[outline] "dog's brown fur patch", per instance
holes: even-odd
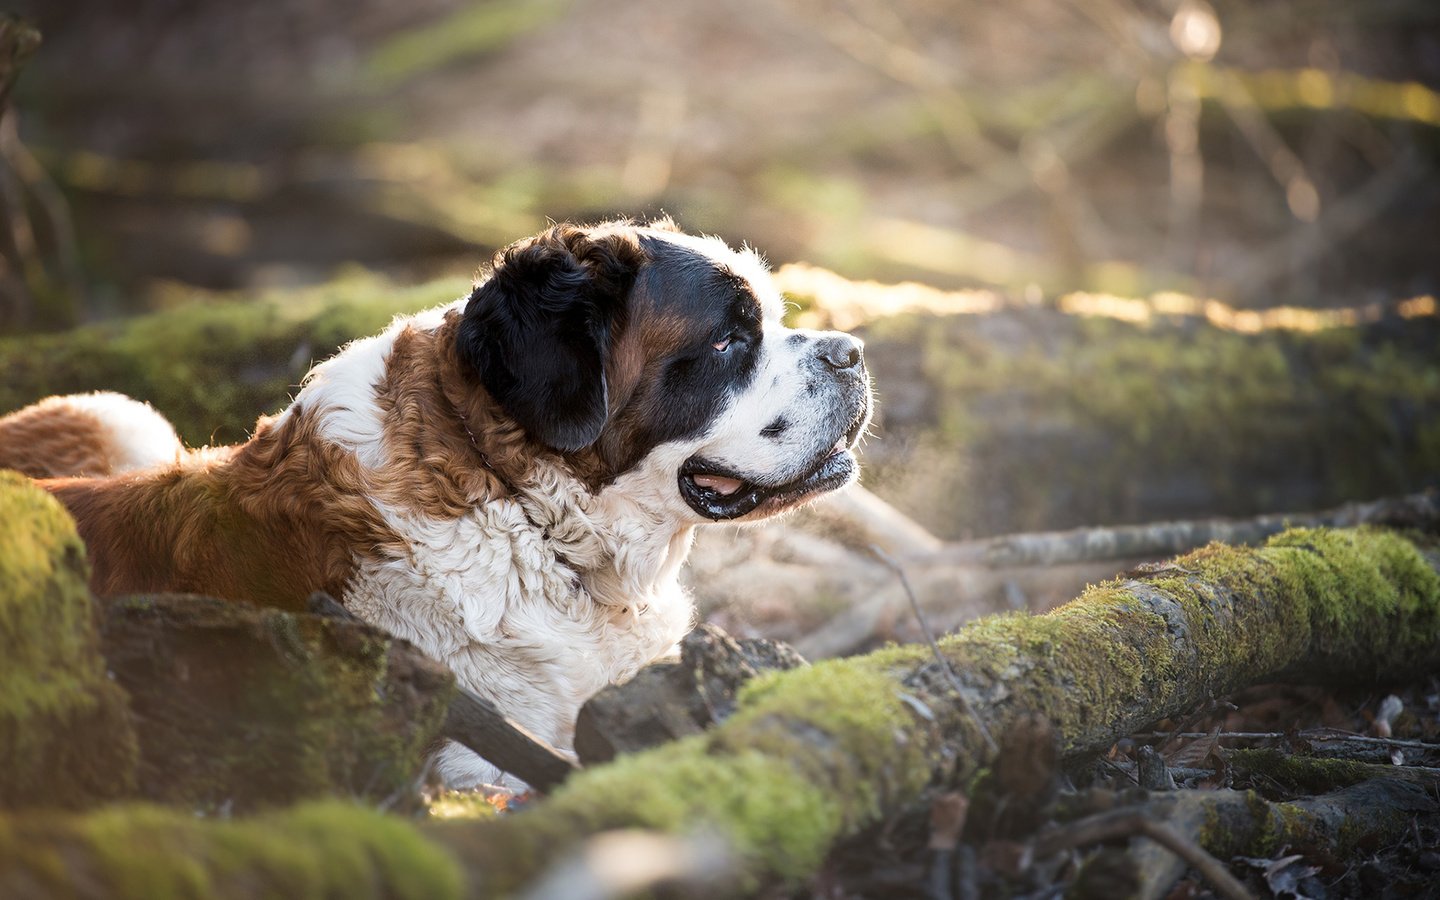
[[[302,608],[311,592],[324,590],[340,596],[354,569],[357,548],[403,553],[403,544],[386,528],[367,497],[368,485],[353,455],[317,437],[314,417],[294,409],[280,426],[262,419],[252,440],[238,447],[193,451],[175,465],[106,479],[67,478],[41,482],[73,513],[92,562],[91,588],[100,596],[157,591],[193,592],[293,609]]]
[[[52,397],[0,418],[0,468],[13,469],[33,478],[44,478],[59,475],[105,476],[111,474],[117,454],[108,429],[97,414],[72,404],[66,397]]]

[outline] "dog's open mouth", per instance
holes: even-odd
[[[848,448],[848,443],[843,437],[801,477],[779,485],[765,485],[749,481],[734,471],[718,466],[698,457],[692,457],[680,468],[679,479],[680,492],[688,504],[699,514],[713,520],[729,520],[747,515],[763,505],[775,512],[817,494],[843,486],[852,478],[856,468],[855,457]]]

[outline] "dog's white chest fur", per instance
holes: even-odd
[[[632,523],[589,520],[580,510],[548,509],[562,515],[542,526],[531,502],[493,501],[456,520],[391,516],[391,525],[409,541],[409,557],[365,562],[347,593],[346,604],[359,616],[409,640],[452,669],[463,686],[494,701],[503,712],[541,738],[567,751],[573,740],[573,724],[584,701],[609,683],[624,680],[675,644],[692,626],[693,606],[675,576],[689,546],[690,528],[673,535],[641,534],[639,544],[615,546]],[[499,771],[469,751],[452,744],[437,759],[440,774],[452,788],[502,781]]]

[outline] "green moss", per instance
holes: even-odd
[[[1268,749],[1236,750],[1230,755],[1229,763],[1236,773],[1249,777],[1259,776],[1284,789],[1309,794],[1323,793],[1362,782],[1385,772],[1385,768],[1350,760],[1330,759],[1294,755]]]
[[[463,896],[463,876],[454,858],[425,841],[410,824],[360,807],[332,802],[303,806],[252,820],[203,821],[187,814],[150,807],[117,807],[83,816],[35,816],[0,819],[0,894],[6,886],[43,886],[45,896],[63,896],[72,892],[93,895],[97,885],[116,900],[166,900],[268,896],[359,900],[363,898],[451,898]],[[51,862],[59,856],[66,864],[58,869]]]
[[[346,342],[376,332],[397,314],[412,312],[462,296],[470,289],[465,281],[452,279],[401,290],[374,276],[352,275],[318,288],[267,295],[250,301],[189,302],[172,310],[122,321],[84,327],[65,333],[0,339],[0,411],[9,411],[49,395],[104,389],[118,391],[149,402],[174,422],[185,442],[195,446],[244,440],[258,415],[282,409],[312,362],[327,358]]]
[[[123,691],[109,681],[100,655],[83,549],[72,522],[59,503],[17,473],[0,471],[0,644],[0,807],[38,805],[81,807],[124,795],[134,790],[135,740]]]
[[[1401,535],[1374,529],[1291,530],[1261,548],[1235,548],[1216,544],[1185,555],[1156,575],[1090,586],[1080,598],[1043,616],[1006,615],[980,619],[941,641],[941,648],[975,693],[970,702],[989,705],[992,727],[1004,727],[1006,709],[1023,709],[1047,717],[1071,748],[1101,745],[1143,724],[1136,712],[1152,719],[1182,711],[1207,696],[1217,696],[1264,678],[1302,670],[1310,677],[1354,679],[1379,675],[1390,677],[1440,664],[1440,580],[1413,543]],[[909,648],[882,652],[887,662],[923,663],[923,652]]]
[[[900,700],[901,684],[878,668],[832,661],[803,669],[767,674],[743,688],[737,712],[716,731],[581,774],[530,816],[588,832],[604,827],[641,826],[676,832],[703,824],[723,831],[755,869],[793,878],[811,872],[838,835],[851,832],[879,813],[881,798],[893,803],[896,794],[915,795],[928,779],[931,767],[922,755],[927,749],[909,733],[913,719]]]
[[[842,826],[836,799],[801,775],[795,768],[754,748],[719,754],[700,752],[696,739],[625,759],[587,774],[532,814],[573,825],[582,823],[586,833],[610,827],[648,827],[677,834],[702,824],[719,829],[751,863],[779,874],[797,877],[812,870]]]
[[[713,740],[716,751],[754,748],[799,767],[810,781],[825,785],[827,793],[840,798],[839,812],[846,830],[873,816],[896,797],[916,794],[924,785],[932,768],[926,755],[933,749],[913,733],[915,716],[902,699],[905,689],[894,676],[893,657],[880,657],[863,661],[825,661],[806,668],[767,674],[743,688],[738,711]],[[825,740],[817,744],[815,736],[824,734]]]
[[[987,698],[1044,716],[1061,732],[1082,743],[1090,736],[1120,728],[1140,696],[1164,704],[1176,690],[1176,663],[1164,618],[1116,587],[1093,587],[1081,597],[1045,616],[1003,615],[977,621],[942,641],[941,647],[967,679],[990,685]]]
[[[1290,589],[1301,590],[1308,601],[1304,620],[1296,625],[1312,635],[1309,667],[1320,672],[1375,653],[1374,648],[1384,645],[1391,661],[1412,659],[1421,667],[1440,639],[1440,578],[1412,542],[1397,534],[1378,529],[1362,528],[1346,530],[1296,529],[1272,538],[1261,553],[1277,562],[1280,577]],[[1377,669],[1387,661],[1375,660]]]

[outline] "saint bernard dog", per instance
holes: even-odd
[[[37,475],[76,475],[25,455],[26,447],[54,446],[45,423],[104,458],[103,448],[149,447],[155,465],[136,470],[128,456],[106,477],[55,477],[41,482],[72,511],[91,557],[93,589],[101,596],[162,591],[192,592],[299,610],[313,591],[328,591],[356,615],[418,645],[536,736],[568,751],[578,710],[591,695],[669,651],[693,625],[694,606],[677,580],[697,524],[763,519],[849,483],[857,474],[853,448],[870,421],[871,392],[860,341],[844,333],[795,330],[782,325],[783,301],[759,255],[681,232],[667,222],[557,225],[503,250],[468,298],[396,321],[382,334],[354,342],[312,370],[288,409],[259,421],[252,439],[238,446],[183,451],[148,408],[119,399],[55,398],[0,420],[0,460]],[[501,773],[467,749],[451,744],[438,751],[437,770],[455,788],[503,780]],[[104,475],[110,468],[91,461],[89,475]]]

